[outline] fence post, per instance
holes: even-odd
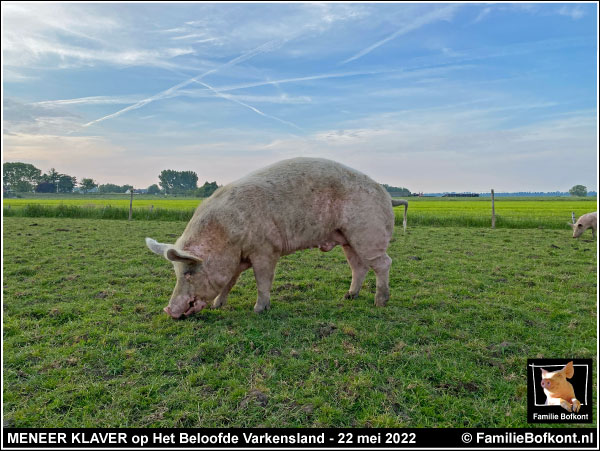
[[[573,211],[572,214],[572,222],[574,225],[576,221],[575,220],[575,215]]]
[[[132,217],[132,211],[133,193],[133,186],[131,189],[130,205],[129,208],[129,221],[131,221]]]
[[[495,224],[496,220],[495,215],[495,206],[494,189],[491,189],[491,193],[492,211],[492,226],[491,224],[492,229],[495,229]]]

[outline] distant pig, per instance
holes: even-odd
[[[542,368],[542,379],[541,384],[547,397],[546,401],[546,405],[559,405],[568,411],[579,412],[581,403],[576,398],[572,384],[566,380],[573,377],[574,373],[573,361],[566,364],[561,370],[550,372]]]
[[[394,227],[394,205],[404,205],[404,225],[406,221],[407,201],[393,201],[387,191],[378,183],[360,172],[330,160],[314,158],[297,158],[282,161],[254,172],[217,190],[212,196],[201,203],[179,239],[173,244],[163,244],[146,237],[146,243],[150,250],[172,261],[177,278],[177,283],[165,312],[174,318],[191,315],[212,304],[215,309],[226,304],[228,294],[242,272],[252,266],[259,295],[253,310],[258,313],[270,307],[270,292],[277,263],[280,257],[301,249],[318,248],[325,253],[338,245],[342,247],[352,271],[352,282],[345,298],[353,298],[357,296],[369,269],[373,269],[376,276],[375,306],[384,306],[390,297],[388,281],[391,259],[386,252]]]
[[[581,216],[579,218],[575,224],[567,223],[573,230],[573,238],[577,238],[582,235],[583,232],[589,228],[593,229],[592,230],[592,238],[594,239],[596,234],[597,226],[597,212],[591,212],[593,213],[588,213]]]

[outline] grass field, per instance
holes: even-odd
[[[62,205],[69,206],[102,208],[108,206],[119,208],[129,208],[130,196],[125,194],[103,195],[41,195],[32,195],[22,198],[14,198],[4,199],[3,203],[4,207],[9,205],[13,208],[21,208],[30,204],[49,206],[54,206]],[[138,195],[134,195],[133,205],[137,208],[142,208],[146,209],[150,207],[165,209],[193,210],[201,203],[202,199],[195,197],[168,197],[148,195]]]
[[[388,252],[394,261],[390,275],[391,299],[386,308],[373,307],[374,278],[371,272],[358,299],[342,300],[350,282],[350,271],[339,247],[328,253],[310,249],[281,259],[272,292],[272,309],[258,316],[251,312],[257,293],[251,270],[242,274],[224,309],[204,311],[194,317],[176,322],[163,313],[175,281],[171,265],[145,248],[144,236],[172,243],[185,227],[183,222],[4,217],[4,425],[18,427],[217,427],[221,426],[430,427],[526,427],[526,358],[592,358],[597,372],[596,245],[587,231],[582,240],[571,239],[569,230],[409,227],[406,236],[397,228]]]
[[[99,195],[58,197],[50,195],[38,196],[29,198],[4,200],[4,216],[85,218],[108,219],[127,219],[129,212],[129,198],[124,195],[103,196]],[[501,228],[533,228],[568,229],[565,224],[571,220],[571,211],[577,216],[596,210],[596,198],[540,198],[498,198],[495,205],[496,215],[496,227]],[[409,224],[423,226],[462,226],[489,227],[491,223],[491,202],[489,198],[409,198]],[[196,198],[165,198],[143,195],[134,198],[133,219],[140,220],[162,220],[185,221],[190,219],[195,208],[201,203],[202,199]],[[396,207],[397,224],[402,222],[402,207]]]

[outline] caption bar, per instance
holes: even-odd
[[[295,448],[299,446],[310,448],[386,448],[457,447],[480,448],[493,447],[497,448],[553,446],[577,449],[597,449],[596,429],[591,428],[513,429],[308,429],[177,429],[170,430],[124,429],[19,429],[3,429],[3,449],[36,448],[225,448],[231,449],[276,447],[281,448]]]

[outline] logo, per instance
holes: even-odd
[[[592,405],[593,401],[592,388],[592,359],[528,359],[527,368],[528,403],[528,423],[592,423]]]

